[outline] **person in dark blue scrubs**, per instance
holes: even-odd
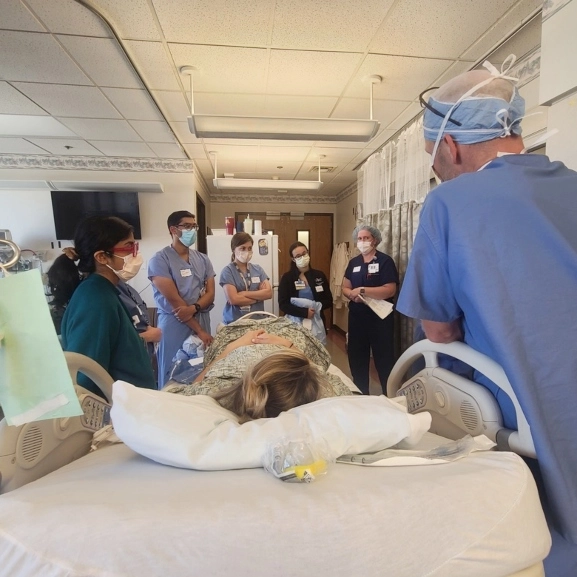
[[[349,300],[348,331],[348,358],[353,381],[363,394],[369,394],[369,371],[371,350],[383,392],[385,395],[387,380],[395,361],[394,346],[394,317],[392,313],[382,319],[365,303],[364,297],[391,302],[396,293],[399,280],[396,265],[391,257],[377,250],[382,238],[380,231],[372,226],[362,225],[356,228],[353,234],[353,239],[361,254],[351,259],[345,272],[342,292]]]

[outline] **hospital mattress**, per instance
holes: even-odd
[[[157,464],[119,444],[100,449],[36,481],[0,497],[0,576],[18,577],[223,576],[299,576],[303,575],[415,577],[419,576],[504,577],[540,563],[549,550],[549,538],[533,480],[522,460],[512,453],[481,452],[448,464],[413,467],[364,467],[336,463],[325,476],[310,484],[285,484],[261,469],[205,472],[179,469]]]

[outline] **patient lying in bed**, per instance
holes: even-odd
[[[249,329],[256,324],[262,326],[263,321],[247,321],[240,336],[237,327],[228,326],[218,335],[214,345],[207,353],[204,370],[191,385],[168,384],[163,391],[186,395],[210,395],[224,407],[237,414],[242,422],[263,417],[275,417],[284,411],[322,398],[352,394],[350,389],[338,375],[327,373],[331,360],[325,348],[304,329],[284,319],[274,319],[265,322],[266,328]]]

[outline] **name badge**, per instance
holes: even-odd
[[[249,305],[243,305],[245,306],[240,306],[240,311],[244,313],[246,313],[250,312],[251,308],[251,306]]]
[[[315,289],[317,293],[324,292],[324,289],[322,285],[318,285],[314,287],[316,288]]]
[[[260,277],[251,277],[251,283],[256,283],[260,284]]]
[[[295,284],[295,288],[296,290],[300,290],[305,289],[306,285],[304,281],[300,280],[296,280],[294,284]]]
[[[357,266],[353,268],[352,272],[354,273],[359,272],[361,271],[361,267],[359,266]]]
[[[368,273],[370,274],[374,274],[379,272],[379,264],[377,263],[373,263],[375,264],[369,264],[368,267]]]
[[[188,277],[192,275],[192,271],[189,269],[181,269],[180,271],[181,277]]]

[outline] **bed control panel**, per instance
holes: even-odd
[[[415,380],[406,384],[397,392],[397,396],[406,396],[408,412],[413,413],[418,411],[424,408],[427,402],[427,396],[425,388],[423,384],[419,379],[415,379]]]
[[[95,431],[99,430],[110,423],[110,405],[102,399],[92,394],[85,394],[80,396],[80,403],[84,413],[81,417],[82,424],[88,429]]]

